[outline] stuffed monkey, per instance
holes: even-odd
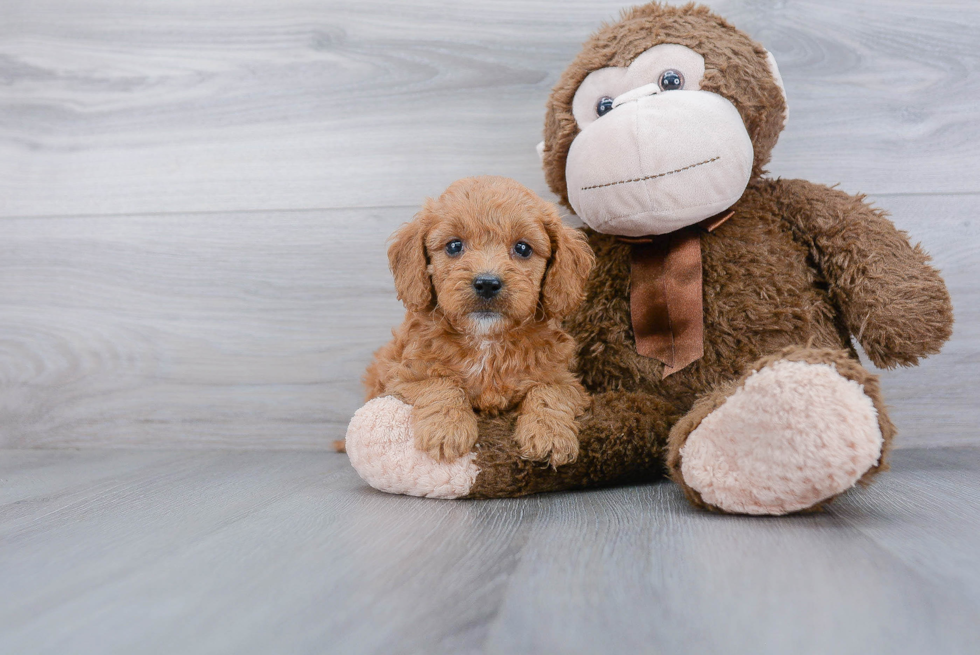
[[[349,426],[347,448],[354,467],[369,484],[388,492],[448,498],[500,497],[671,477],[696,506],[733,513],[778,515],[817,507],[884,469],[894,433],[876,377],[859,363],[852,337],[877,367],[909,366],[938,351],[951,334],[952,308],[947,289],[926,253],[862,198],[803,180],[770,179],[764,169],[787,117],[786,98],[775,60],[763,47],[703,6],[672,7],[654,3],[631,9],[593,35],[559,79],[548,100],[541,154],[548,185],[582,220],[596,260],[581,308],[564,323],[578,344],[575,370],[592,396],[592,408],[580,421],[580,452],[575,462],[555,468],[521,459],[513,438],[514,416],[482,419],[476,450],[453,462],[437,462],[414,450],[408,406],[394,397],[375,399],[359,410]]]

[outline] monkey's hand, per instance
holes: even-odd
[[[952,334],[952,305],[945,283],[920,245],[911,245],[907,234],[897,229],[884,212],[869,205],[863,198],[801,180],[779,180],[772,183],[784,219],[790,223],[798,241],[807,245],[815,262],[826,278],[832,298],[840,308],[847,328],[863,347],[874,364],[881,368],[916,365],[920,358],[937,353]]]

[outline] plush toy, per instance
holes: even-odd
[[[938,351],[951,334],[952,306],[943,281],[924,251],[861,198],[805,181],[766,178],[764,169],[788,114],[776,61],[763,47],[702,6],[671,7],[653,3],[626,11],[619,22],[600,28],[562,75],[549,98],[541,153],[548,185],[584,222],[596,259],[582,306],[564,324],[578,344],[575,370],[592,397],[592,407],[580,421],[578,459],[557,468],[522,459],[513,436],[514,415],[480,419],[478,444],[471,454],[447,464],[414,450],[408,405],[393,397],[375,399],[356,412],[346,435],[351,462],[366,482],[383,491],[448,498],[489,498],[672,477],[696,506],[735,513],[782,514],[816,507],[883,470],[894,434],[876,377],[859,363],[852,336],[877,367],[909,366]]]

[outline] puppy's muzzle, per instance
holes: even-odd
[[[497,296],[502,288],[503,284],[500,278],[492,275],[482,274],[474,278],[472,285],[476,295],[486,300],[489,300]]]

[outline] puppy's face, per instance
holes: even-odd
[[[544,227],[544,217],[538,207],[487,206],[482,202],[472,203],[458,203],[451,211],[439,212],[425,239],[429,260],[428,270],[436,294],[438,306],[457,329],[480,334],[489,334],[515,326],[533,318],[540,298],[541,286],[551,253],[550,239]]]
[[[414,221],[402,227],[395,235],[388,253],[399,296],[411,310],[424,311],[438,307],[457,330],[484,336],[502,332],[531,320],[564,316],[580,302],[584,283],[592,264],[592,254],[581,233],[563,225],[554,207],[511,179],[494,177],[476,177],[457,181],[439,198],[427,202]]]

